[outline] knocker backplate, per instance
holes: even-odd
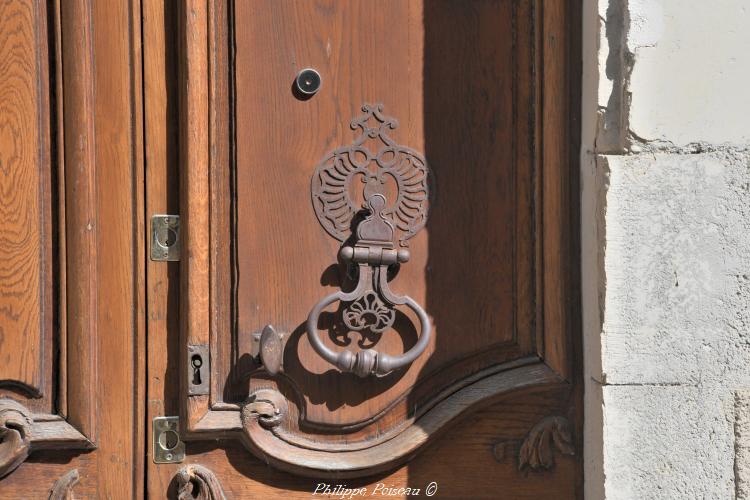
[[[383,216],[401,233],[398,237],[400,246],[408,246],[407,242],[426,224],[428,213],[428,168],[425,160],[421,154],[405,146],[399,145],[388,133],[398,127],[398,120],[383,114],[384,105],[379,104],[361,106],[364,114],[352,120],[350,125],[353,130],[359,129],[360,133],[350,145],[336,149],[324,158],[315,169],[311,184],[312,201],[318,221],[330,235],[343,242],[351,235],[354,218],[367,207],[358,206],[357,200],[366,200],[376,193],[386,195],[388,182],[395,182],[396,198],[383,209]]]

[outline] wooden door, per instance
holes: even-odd
[[[149,264],[149,345],[149,416],[178,415],[188,455],[182,464],[148,464],[148,492],[157,497],[169,490],[240,498],[309,497],[315,492],[339,496],[336,487],[365,488],[366,494],[426,492],[429,485],[445,498],[572,498],[581,496],[581,392],[577,336],[575,135],[576,3],[541,1],[335,1],[256,0],[244,2],[190,1],[181,9],[152,7],[144,22],[147,152],[155,161],[147,212],[180,211],[181,263]]]
[[[55,1],[0,1],[0,499],[84,498],[134,498],[142,495],[144,467],[144,350],[143,200],[140,82],[140,46],[129,34],[139,31],[140,6],[128,2]]]
[[[577,261],[578,1],[539,0],[186,0],[182,2],[10,0],[0,5],[0,498],[294,498],[363,496],[465,498],[579,498],[582,494],[582,426]],[[180,216],[169,243],[180,260],[165,261],[157,254],[163,233],[152,238],[152,216]],[[162,418],[171,416],[175,432],[163,433]]]

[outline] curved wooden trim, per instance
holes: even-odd
[[[25,461],[31,449],[31,440],[33,423],[29,411],[21,404],[11,399],[3,398],[0,402],[0,477],[7,475]]]
[[[72,490],[79,481],[79,474],[78,469],[72,469],[58,479],[54,484],[50,492],[48,499],[51,500],[70,500],[74,499]]]
[[[496,402],[510,393],[536,386],[560,383],[560,378],[543,363],[539,362],[533,365],[524,366],[489,376],[461,389],[442,400],[402,432],[389,440],[366,449],[350,451],[326,451],[306,449],[291,445],[260,425],[257,419],[247,422],[242,435],[243,442],[253,454],[265,462],[287,471],[309,477],[334,476],[338,478],[355,477],[383,472],[407,461],[423,448],[426,444],[446,430],[461,417],[468,415],[470,410],[476,410]]]
[[[0,398],[0,478],[12,472],[23,463],[32,451],[42,449],[89,449],[93,447],[92,443],[73,426],[57,415],[41,414],[33,414],[22,404],[10,398]]]
[[[226,498],[221,484],[212,471],[207,468],[197,464],[190,464],[180,469],[175,476],[175,481],[177,482],[178,500],[198,499],[199,500],[225,500]]]
[[[317,450],[334,451],[352,451],[356,449],[368,449],[390,439],[410,426],[423,415],[430,411],[437,404],[458,391],[483,379],[502,372],[507,372],[525,366],[539,364],[539,357],[527,357],[492,366],[455,382],[449,385],[423,402],[407,416],[401,417],[398,426],[391,428],[383,428],[379,437],[345,444],[317,440],[313,437],[302,436],[278,426],[272,430],[280,438],[295,446]],[[398,403],[409,396],[405,393],[385,410],[373,416],[366,424],[371,424],[384,418]],[[338,428],[339,431],[353,430],[358,427],[347,428],[343,426]]]

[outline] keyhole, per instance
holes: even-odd
[[[201,379],[200,368],[202,365],[202,359],[200,355],[196,354],[191,357],[191,363],[194,371],[193,378],[193,385],[201,385],[202,383]]]
[[[159,233],[159,243],[163,246],[168,248],[175,244],[177,237],[176,231],[173,229],[168,227],[163,229]]]
[[[162,448],[166,450],[173,450],[179,443],[179,435],[175,431],[171,430],[167,430],[159,435],[159,443]]]

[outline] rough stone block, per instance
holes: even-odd
[[[603,157],[609,168],[609,184],[606,194],[605,273],[604,320],[602,340],[602,368],[607,384],[668,384],[742,386],[750,384],[750,169],[750,157],[747,152],[723,151],[703,154],[647,154]]]
[[[736,392],[735,397],[735,422],[734,426],[735,448],[735,458],[734,467],[736,486],[736,496],[737,500],[746,500],[750,499],[750,389],[743,389]]]
[[[734,396],[732,392],[681,386],[604,386],[605,420],[604,443],[605,492],[607,500],[656,499],[732,499],[735,492],[733,472],[734,450],[733,428]]]

